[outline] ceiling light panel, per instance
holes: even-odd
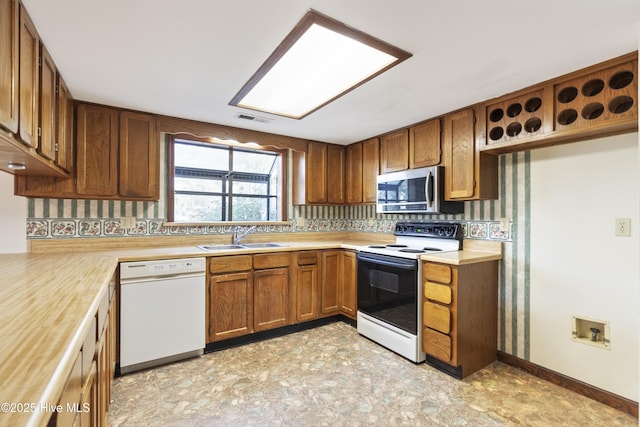
[[[307,115],[411,56],[411,54],[311,10],[305,16],[232,100],[229,104],[246,108],[298,119]]]

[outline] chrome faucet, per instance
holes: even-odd
[[[238,245],[242,239],[243,239],[250,233],[254,231],[255,231],[256,227],[255,225],[247,229],[243,232],[241,232],[242,228],[243,227],[239,226],[234,227],[233,232],[233,243],[234,245]]]

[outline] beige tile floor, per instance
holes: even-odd
[[[340,321],[313,329],[207,354],[202,357],[120,377],[114,383],[108,426],[451,426],[638,426],[638,419],[498,362],[460,381],[423,364],[416,365],[360,336],[353,327]]]

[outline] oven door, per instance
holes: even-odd
[[[417,335],[418,312],[417,308],[418,260],[360,252],[357,256],[357,289],[358,311],[388,323],[412,334]]]

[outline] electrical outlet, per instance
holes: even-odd
[[[296,226],[299,227],[304,227],[305,223],[305,219],[301,217],[297,217],[296,220]]]
[[[505,218],[501,218],[500,223],[500,231],[503,232],[507,232],[509,231],[510,223],[510,219],[507,217],[503,217]]]
[[[121,227],[127,229],[132,229],[136,227],[136,218],[132,216],[126,216],[120,218]]]
[[[373,227],[375,224],[375,223],[374,219],[370,219],[372,218],[368,219],[368,225],[369,227]]]
[[[615,218],[615,236],[627,237],[631,236],[631,218]]]

